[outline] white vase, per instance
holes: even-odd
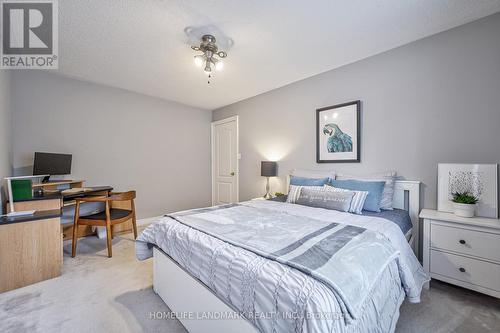
[[[454,214],[461,217],[465,217],[467,218],[474,217],[475,213],[476,204],[467,204],[457,203],[453,202],[454,210]]]

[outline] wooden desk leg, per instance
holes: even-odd
[[[74,222],[73,229],[72,249],[72,257],[75,257],[76,253],[77,240],[78,236],[78,224],[79,212],[80,204],[81,203],[77,202],[75,210]]]

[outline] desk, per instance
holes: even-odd
[[[0,274],[0,293],[59,276],[61,275],[62,257],[62,242],[60,228],[60,210],[38,211],[34,215],[10,217],[4,216],[0,217],[0,261],[1,265]]]
[[[64,194],[59,191],[57,192],[45,192],[41,195],[33,195],[33,197],[14,201],[14,207],[15,211],[31,210],[40,211],[58,209],[60,209],[64,206],[73,204],[75,199],[79,197],[90,196],[100,196],[105,195],[106,197],[113,188],[109,186],[99,186],[97,187],[89,187],[89,191],[82,192],[78,193]],[[6,205],[9,212],[10,210],[10,205]]]
[[[54,210],[54,209],[62,211],[63,208],[68,211],[69,206],[74,206],[76,198],[88,196],[108,196],[113,189],[111,186],[97,186],[93,187],[85,187],[90,190],[83,192],[66,194],[59,192],[50,192],[46,191],[43,195],[35,195],[31,198],[14,201],[14,207],[15,211],[31,210],[40,211]],[[113,233],[119,234],[129,232],[132,230],[132,221],[113,226]],[[66,240],[71,239],[72,231],[72,223],[61,225],[61,231],[63,234],[63,239]],[[79,237],[96,234],[92,232],[91,227],[79,228]],[[115,202],[113,207],[116,208],[131,209],[129,202]],[[10,211],[9,204],[6,208]],[[55,185],[55,183],[47,183],[51,185]]]

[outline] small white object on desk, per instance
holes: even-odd
[[[23,216],[34,215],[35,211],[36,210],[31,210],[29,211],[20,211],[7,213],[6,216],[9,217]]]
[[[479,217],[471,218],[460,217],[450,213],[427,209],[423,209],[419,215],[423,219],[423,268],[433,278],[496,297],[500,299],[500,220],[496,219]]]

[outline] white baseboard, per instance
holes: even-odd
[[[152,217],[140,219],[139,218],[136,222],[138,226],[147,226],[152,223],[164,216],[162,215],[160,216]]]

